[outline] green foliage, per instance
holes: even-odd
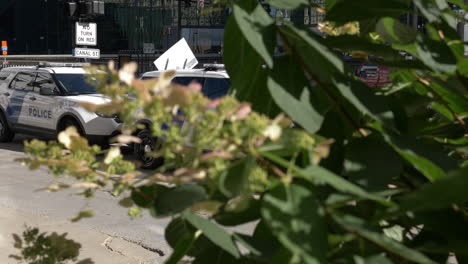
[[[37,228],[26,227],[26,230],[22,233],[22,238],[16,234],[12,234],[15,241],[14,247],[20,251],[22,255],[10,255],[10,257],[22,263],[22,261],[32,264],[60,264],[71,263],[68,261],[76,261],[78,257],[81,246],[80,244],[66,238],[67,233],[60,235],[54,232],[52,234],[40,233],[39,229]],[[95,263],[89,259],[85,259],[75,263],[80,264],[91,264]]]
[[[205,98],[196,84],[182,87],[170,83],[173,73],[166,73],[157,80],[142,81],[119,77],[133,75],[132,65],[117,71],[112,67],[90,68],[91,72],[106,71],[111,78],[111,82],[101,82],[99,89],[113,100],[105,106],[85,105],[89,110],[108,114],[119,113],[125,124],[117,141],[133,141],[139,118],[152,119],[151,133],[158,138],[165,138],[162,147],[150,155],[165,157],[165,165],[151,173],[135,171],[135,165],[124,160],[116,148],[105,151],[92,147],[70,130],[61,135],[59,143],[32,141],[24,146],[28,157],[20,160],[34,169],[45,165],[55,174],[76,177],[86,196],[112,182],[115,195],[132,192],[120,202],[134,216],[147,209],[156,217],[175,216],[166,230],[166,239],[174,250],[167,263],[176,263],[188,255],[197,263],[442,263],[454,252],[460,263],[467,259],[468,235],[466,181],[468,162],[468,94],[467,59],[463,57],[463,44],[454,28],[455,15],[444,0],[327,0],[321,10],[325,12],[327,21],[320,26],[327,35],[320,35],[308,28],[286,21],[275,21],[256,0],[227,1],[233,11],[226,27],[224,61],[232,82],[231,96],[215,100]],[[351,54],[362,62],[391,66],[392,83],[384,87],[370,87],[357,78],[343,58],[344,53]],[[413,3],[428,22],[423,33],[401,24],[398,19],[402,14],[413,13]],[[294,10],[315,6],[314,2],[299,0],[292,1],[268,0],[273,6]],[[228,231],[225,227],[231,227],[253,222],[256,230],[249,235]],[[70,186],[55,184],[46,189],[56,191]],[[171,122],[182,118],[186,123],[182,129]],[[410,60],[401,55],[402,50],[415,58]],[[103,161],[94,157],[98,154],[106,154]],[[165,130],[160,128],[163,123],[170,127]]]
[[[270,228],[279,241],[295,255],[299,256],[304,263],[324,263],[327,250],[327,229],[323,213],[318,202],[311,191],[299,185],[292,184],[286,186],[280,185],[271,190],[272,191],[263,198],[262,217]]]

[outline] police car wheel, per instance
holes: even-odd
[[[78,133],[82,136],[84,136],[84,134],[81,128],[78,123],[74,120],[70,118],[66,118],[68,119],[64,120],[58,132],[64,131],[65,130],[69,127],[74,126],[77,130]]]
[[[162,157],[152,157],[147,155],[147,154],[160,147],[158,140],[152,136],[150,130],[145,129],[138,132],[137,137],[141,139],[141,143],[134,143],[134,153],[137,159],[142,163],[141,168],[144,169],[155,169],[159,167],[163,164],[164,160]]]
[[[4,117],[2,113],[0,113],[0,142],[11,142],[13,139],[15,134],[13,133],[9,127],[8,123],[5,117]]]

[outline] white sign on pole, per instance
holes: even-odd
[[[192,69],[199,63],[189,46],[184,37],[182,39],[175,44],[157,59],[154,63],[158,70],[167,70],[188,69]]]
[[[97,29],[96,23],[82,23],[76,22],[76,45],[85,45],[96,46],[97,44],[97,32],[96,27]]]
[[[100,50],[98,49],[77,48],[76,49],[75,47],[73,54],[74,57],[81,58],[86,58],[99,59],[100,57]]]

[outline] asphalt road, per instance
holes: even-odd
[[[19,135],[12,143],[0,143],[0,213],[0,237],[0,263],[17,263],[8,258],[8,254],[16,253],[12,247],[11,233],[15,232],[20,233],[23,225],[37,226],[46,231],[52,231],[69,232],[69,237],[85,246],[80,256],[93,258],[96,263],[160,263],[170,254],[170,249],[164,239],[164,229],[170,219],[155,219],[146,214],[140,218],[132,220],[127,214],[127,210],[118,205],[119,198],[113,197],[109,192],[99,191],[93,199],[88,200],[81,196],[74,195],[77,190],[52,193],[37,190],[48,186],[55,178],[45,169],[30,171],[14,159],[24,157],[22,141],[29,137]],[[83,209],[93,209],[96,216],[72,224],[69,220]]]

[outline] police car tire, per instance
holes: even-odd
[[[140,169],[155,169],[159,167],[164,163],[164,157],[153,158],[145,157],[146,152],[144,147],[147,145],[151,145],[152,150],[157,143],[157,138],[154,138],[151,133],[148,129],[143,129],[137,133],[137,137],[141,139],[142,143],[134,143],[134,155],[136,156],[137,160],[141,162]]]
[[[10,128],[7,121],[2,112],[0,112],[0,142],[11,142],[13,139],[15,135],[14,133]]]
[[[63,121],[63,126],[62,124],[58,132],[60,133],[62,131],[66,130],[68,127],[73,126],[76,128],[78,133],[82,136],[84,136],[84,134],[79,124],[75,120],[71,118],[68,118]]]

